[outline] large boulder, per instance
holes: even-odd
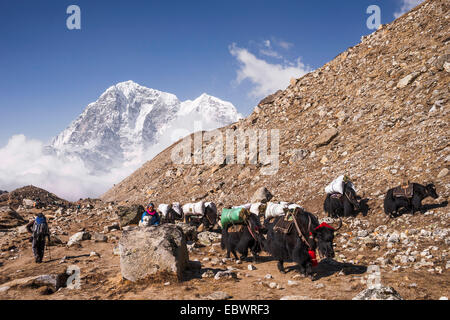
[[[141,205],[134,205],[130,206],[121,206],[117,208],[116,214],[118,215],[119,219],[120,227],[123,227],[129,225],[133,225],[131,224],[137,225],[142,215],[145,210],[143,206]]]
[[[378,288],[369,288],[364,290],[357,295],[351,300],[402,300],[402,298],[399,294],[394,288],[390,287],[382,287]]]
[[[5,229],[14,228],[23,225],[27,223],[27,221],[23,219],[23,217],[19,215],[16,211],[8,206],[3,206],[5,207],[0,207],[0,229]]]
[[[35,207],[36,203],[34,200],[28,199],[23,199],[22,203],[25,208],[30,209]]]
[[[184,234],[181,228],[173,224],[164,224],[159,226],[139,227],[123,232],[119,241],[120,261],[121,271],[123,278],[134,282],[146,279],[163,279],[172,278],[180,281],[182,278],[182,273],[188,266],[189,258]]]
[[[198,234],[197,229],[195,226],[185,223],[180,222],[176,222],[176,225],[181,228],[185,236],[186,241],[197,241],[198,239]]]
[[[266,187],[260,187],[253,195],[251,199],[252,204],[253,203],[260,202],[264,203],[269,201],[274,197]]]

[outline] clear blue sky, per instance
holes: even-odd
[[[253,85],[247,80],[238,85],[235,81],[239,63],[229,50],[233,43],[269,63],[281,63],[281,60],[257,54],[264,40],[281,41],[291,44],[288,49],[276,48],[288,62],[300,57],[303,63],[314,69],[333,59],[336,55],[359,42],[361,36],[373,32],[366,27],[367,7],[373,4],[380,5],[382,24],[394,21],[394,12],[398,11],[404,0],[300,1],[270,1],[258,0],[198,1],[88,0],[0,0],[0,147],[4,146],[12,135],[22,133],[28,137],[48,141],[61,131],[108,87],[118,82],[132,80],[142,85],[175,94],[182,100],[195,98],[204,92],[232,102],[243,115],[248,115],[260,99],[248,95]],[[81,30],[68,30],[66,26],[67,6],[75,4],[81,8]]]

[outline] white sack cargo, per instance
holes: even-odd
[[[258,216],[260,216],[265,211],[261,212],[263,205],[261,202],[259,202],[251,204],[250,209],[249,208],[250,213],[254,214]]]
[[[183,215],[183,211],[181,206],[179,202],[175,202],[173,203],[172,204],[172,208],[178,215],[182,217]]]
[[[168,213],[171,208],[171,205],[167,204],[161,204],[158,206],[158,210],[164,218],[166,217]]]
[[[199,215],[203,216],[205,211],[205,203],[202,201],[195,203],[190,203],[183,205],[182,209],[184,213],[185,216]]]
[[[247,204],[236,206],[231,207],[234,209],[237,208],[243,208],[247,210],[249,210],[252,204],[250,203]]]
[[[269,202],[268,204],[267,202],[267,207],[265,213],[265,218],[268,219],[276,217],[285,215],[285,213],[288,209],[288,205],[281,204]]]
[[[343,194],[343,188],[344,182],[343,184],[344,176],[345,175],[341,175],[330,183],[325,189],[325,191],[327,194],[338,193]],[[356,190],[353,184],[354,183],[349,182],[348,185],[350,187],[356,192]]]
[[[288,204],[288,209],[291,211],[293,211],[297,208],[299,208],[303,210],[304,210],[303,207],[297,204],[290,204],[289,206]]]

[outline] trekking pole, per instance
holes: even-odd
[[[51,258],[51,254],[50,247],[48,244],[47,247],[49,255],[49,261],[53,260]]]

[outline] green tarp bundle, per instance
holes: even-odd
[[[247,219],[250,214],[245,208],[238,208],[228,209],[224,208],[222,211],[221,218],[221,222],[222,228],[226,228],[229,224],[243,224]]]

